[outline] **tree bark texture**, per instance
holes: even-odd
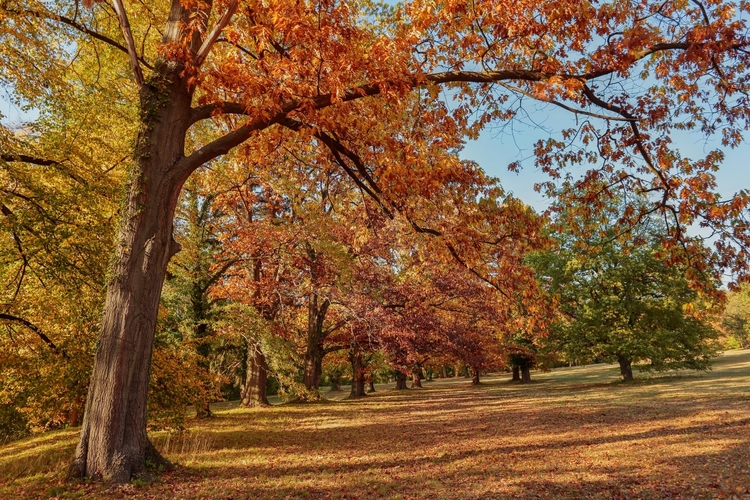
[[[411,387],[412,389],[417,388],[422,388],[421,377],[420,379],[419,371],[414,371],[412,374],[412,382]]]
[[[255,342],[249,342],[247,350],[245,380],[242,386],[241,393],[241,405],[248,407],[266,407],[270,406],[266,393],[267,379],[267,361],[259,343]]]
[[[142,123],[136,147],[136,156],[130,180],[115,252],[115,257],[108,281],[102,326],[88,393],[80,439],[70,471],[71,476],[85,476],[120,483],[129,481],[132,476],[145,472],[146,457],[157,463],[164,462],[149,443],[146,433],[146,406],[152,349],[161,291],[168,262],[180,247],[172,238],[173,217],[180,190],[191,170],[174,167],[183,158],[185,134],[189,126],[191,94],[186,83],[180,76],[181,67],[167,65],[161,72],[163,78],[143,86],[141,92]]]
[[[618,354],[618,362],[620,367],[621,381],[633,381],[632,360],[622,355]]]
[[[520,371],[520,366],[518,365],[513,365],[512,370],[512,381],[519,381],[521,380]]]
[[[304,383],[305,387],[310,394],[314,394],[318,391],[322,374],[322,363],[325,352],[323,345],[325,334],[323,327],[325,318],[327,311],[330,306],[330,302],[327,298],[321,300],[317,292],[313,290],[309,295],[308,306],[307,345],[305,356],[304,375]],[[314,263],[311,267],[311,279],[314,285],[316,280]],[[312,262],[314,262],[316,256],[313,250],[309,249],[308,253]]]
[[[180,248],[172,237],[174,213],[181,189],[188,176],[204,162],[225,152],[224,146],[204,150],[202,155],[185,156],[185,139],[191,123],[193,91],[187,80],[182,62],[159,59],[149,79],[144,81],[131,45],[129,51],[140,98],[140,125],[119,228],[113,262],[108,279],[102,324],[89,387],[79,442],[68,475],[122,483],[145,472],[146,458],[156,465],[169,466],[150,443],[146,434],[146,404],[154,337],[160,297],[168,261]],[[169,17],[163,33],[163,43],[178,43],[183,35],[184,26],[196,12],[186,9],[179,0],[172,0]],[[200,30],[196,30],[188,41],[189,49],[196,54],[201,44]],[[120,25],[126,38],[130,34],[126,19],[121,16]],[[211,3],[201,6],[207,20]]]
[[[370,379],[367,391],[367,393],[372,393],[376,392],[374,384],[374,380]]]

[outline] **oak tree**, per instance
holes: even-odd
[[[556,104],[582,118],[580,147],[566,149],[553,140],[537,148],[542,167],[555,174],[559,165],[602,157],[605,163],[593,173],[627,189],[661,192],[652,204],[675,216],[666,237],[682,238],[685,226],[701,218],[721,233],[716,263],[742,270],[748,252],[729,250],[728,241],[748,241],[743,226],[721,224],[744,210],[748,198],[741,195],[722,205],[714,192],[712,172],[721,158],[717,153],[692,162],[670,149],[670,133],[676,128],[696,128],[721,135],[728,144],[738,144],[747,119],[745,3],[664,1],[603,3],[579,2],[416,0],[394,7],[367,2],[281,0],[270,3],[233,0],[196,2],[185,0],[127,4],[122,0],[80,2],[13,0],[0,4],[0,77],[31,102],[44,90],[30,83],[74,77],[76,52],[94,53],[106,46],[106,56],[122,55],[115,65],[133,79],[120,92],[139,111],[128,180],[80,441],[71,472],[123,483],[144,470],[147,454],[158,460],[145,432],[146,395],[160,293],[168,261],[180,249],[172,238],[174,210],[183,184],[193,171],[247,142],[273,144],[281,127],[295,131],[316,147],[332,147],[342,160],[342,169],[389,210],[410,210],[399,202],[417,193],[434,202],[442,186],[465,177],[459,169],[433,168],[429,153],[435,148],[455,147],[465,135],[472,137],[489,121],[515,119],[517,99]],[[388,136],[389,121],[382,118],[431,122],[440,133],[430,138]],[[348,137],[376,138],[387,147],[361,152],[377,172],[363,168],[349,156]],[[415,97],[440,104],[412,115]],[[442,85],[450,85],[453,107],[439,98]],[[449,242],[458,260],[463,249],[455,242]],[[198,128],[210,132],[213,139],[202,140]],[[649,88],[632,84],[645,78]]]

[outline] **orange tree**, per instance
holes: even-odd
[[[454,147],[462,135],[474,135],[491,120],[513,120],[516,108],[509,103],[516,98],[553,102],[585,119],[577,136],[579,148],[551,141],[536,148],[543,167],[555,174],[559,164],[602,159],[590,177],[611,179],[612,186],[660,193],[652,202],[674,216],[667,237],[685,238],[681,228],[701,217],[720,231],[721,238],[747,241],[745,225],[722,225],[726,219],[740,215],[748,199],[741,195],[722,205],[713,191],[713,176],[721,155],[712,153],[697,162],[682,158],[669,147],[674,128],[700,128],[705,134],[719,133],[727,144],[737,144],[748,119],[746,29],[742,16],[749,7],[742,2],[624,1],[615,3],[513,1],[415,0],[394,8],[369,2],[280,0],[275,2],[178,0],[127,4],[122,0],[80,2],[19,0],[0,5],[0,76],[20,98],[32,102],[49,89],[30,82],[75,79],[79,54],[92,54],[119,62],[118,75],[128,70],[133,80],[120,88],[122,99],[131,101],[139,117],[113,262],[108,282],[101,329],[80,439],[71,472],[121,483],[144,470],[147,456],[159,461],[146,435],[146,395],[160,293],[168,261],[180,248],[172,238],[172,219],[181,187],[191,173],[246,142],[281,140],[276,132],[284,126],[342,159],[353,179],[393,209],[417,192],[434,199],[444,184],[457,181],[462,175],[431,168],[429,153],[435,147]],[[455,106],[444,104],[417,113],[416,119],[440,124],[434,137],[387,135],[391,118],[412,119],[414,97],[435,102],[442,86],[450,86]],[[362,169],[348,156],[347,137],[378,138],[389,148],[366,152],[377,171]],[[717,263],[743,270],[747,254],[720,241]],[[471,265],[452,241],[453,256]],[[199,128],[214,139],[197,140]],[[24,162],[24,155],[9,155],[12,162]],[[585,198],[595,205],[595,192]],[[626,215],[636,221],[632,208]]]

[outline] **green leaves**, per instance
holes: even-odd
[[[716,333],[708,321],[712,306],[710,299],[700,290],[715,287],[715,283],[703,275],[702,289],[687,280],[685,265],[667,263],[660,256],[664,254],[659,238],[659,222],[652,218],[649,225],[634,229],[629,233],[616,238],[611,231],[603,231],[603,236],[584,239],[571,229],[557,233],[558,249],[531,257],[530,263],[536,270],[539,280],[558,301],[560,317],[553,328],[548,347],[569,359],[581,362],[631,360],[640,370],[707,369],[710,357],[717,353]]]

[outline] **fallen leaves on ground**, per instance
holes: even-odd
[[[231,409],[218,411],[215,419],[194,422],[183,435],[154,434],[153,441],[177,466],[175,471],[161,474],[152,482],[136,481],[120,486],[64,480],[65,468],[76,442],[76,431],[65,430],[7,444],[0,449],[0,498],[82,498],[353,499],[376,498],[402,499],[583,498],[750,498],[750,351],[735,351],[718,359],[713,372],[643,379],[632,384],[611,383],[617,370],[609,365],[560,369],[547,374],[537,374],[532,385],[509,383],[506,376],[486,378],[480,387],[471,387],[466,379],[449,379],[426,383],[423,390],[395,391],[384,388],[364,399],[313,404],[288,404],[265,409]]]

